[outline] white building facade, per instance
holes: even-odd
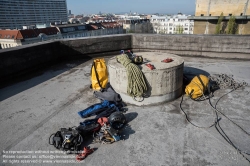
[[[152,15],[150,21],[152,23],[154,31],[154,33],[165,34],[193,34],[194,22],[193,20],[188,20],[188,18],[186,18],[190,15],[184,15],[179,13],[179,14],[171,16],[160,16]]]
[[[68,19],[67,16],[67,7],[66,0],[0,0],[0,29],[22,29],[22,26],[28,25],[43,24],[49,24],[50,22],[61,21],[66,21],[66,23]]]

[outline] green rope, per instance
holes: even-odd
[[[132,63],[132,62],[125,53],[121,55],[117,56],[117,61],[119,62],[126,68],[128,80],[127,93],[129,95],[135,98],[136,97],[143,97],[143,95],[147,90],[147,86],[145,78],[142,72],[138,66]]]

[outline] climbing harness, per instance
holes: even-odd
[[[112,129],[110,125],[108,123],[104,123],[99,132],[94,132],[93,134],[94,142],[96,142],[104,144],[110,144],[112,143],[120,140],[120,136],[118,135],[118,131],[115,131],[114,133],[114,129]]]
[[[94,132],[93,134],[94,142],[99,142],[105,144],[110,144],[114,142],[116,142],[120,140],[119,130],[120,130],[124,127],[126,123],[126,119],[123,113],[119,112],[113,112],[109,117],[109,118],[104,117],[98,119],[98,123],[101,125],[101,129],[97,132]]]
[[[119,62],[126,68],[128,81],[127,92],[127,94],[131,96],[134,100],[139,101],[143,101],[145,94],[148,91],[145,77],[140,69],[137,65],[133,64],[126,54],[121,54],[123,55],[119,55],[116,57],[118,62]],[[140,98],[140,100],[137,100],[137,98]]]
[[[66,129],[67,128],[62,128],[54,134],[52,134],[49,138],[49,144],[54,146],[57,150],[58,149],[68,152],[66,153],[75,153],[78,151],[78,147],[80,146],[83,141],[83,139],[81,135],[78,130],[74,127]]]

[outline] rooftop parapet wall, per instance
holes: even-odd
[[[126,50],[131,48],[135,51],[157,51],[173,53],[179,55],[199,56],[212,57],[227,58],[246,59],[250,60],[250,36],[239,36],[207,35],[165,35],[143,34],[129,34],[123,35],[102,36],[85,38],[60,40],[48,42],[50,41],[0,50],[0,76],[2,81],[10,79],[21,73],[25,73],[50,64],[57,63],[63,60],[78,58],[92,58],[98,56],[117,54],[122,49]]]
[[[148,35],[136,34],[132,36],[133,38],[133,49],[139,51],[158,51],[171,53],[179,55],[190,56],[216,57],[220,58],[243,59],[250,59],[250,36],[230,35],[171,35]]]
[[[86,56],[87,54],[91,57],[95,56],[91,54],[94,54],[111,53],[115,51],[116,53],[122,49],[130,49],[132,48],[132,44],[131,35],[113,35],[111,36],[101,36],[86,38],[75,39],[69,40],[62,40],[60,41],[63,46],[60,51],[62,52],[65,57],[75,56],[82,57]],[[72,50],[74,50],[74,52],[72,55]]]
[[[91,59],[97,55],[109,55],[113,52],[117,53],[120,49],[131,49],[131,35],[116,35],[114,36],[103,36],[86,38],[72,39],[42,42],[36,44],[32,44],[1,50],[0,51],[0,58],[1,56],[0,65],[0,76],[2,81],[6,80],[11,79],[20,74],[32,71],[50,64],[57,63],[63,60],[81,58]]]
[[[20,74],[35,70],[46,65],[53,63],[57,63],[60,56],[60,54],[57,49],[61,47],[59,42],[44,42],[42,43],[37,44],[33,44],[22,46],[16,47],[0,50],[0,76],[2,81],[6,80],[11,79]]]

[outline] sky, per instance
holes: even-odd
[[[152,14],[156,13],[165,14],[176,14],[180,12],[184,14],[189,14],[194,15],[195,11],[195,0],[90,0],[67,0],[67,6],[68,10],[71,10],[71,13],[76,15],[79,14],[98,14],[99,12],[106,13],[113,13],[117,14],[124,13],[129,13],[130,11],[133,13],[138,12],[136,13],[145,14]]]

